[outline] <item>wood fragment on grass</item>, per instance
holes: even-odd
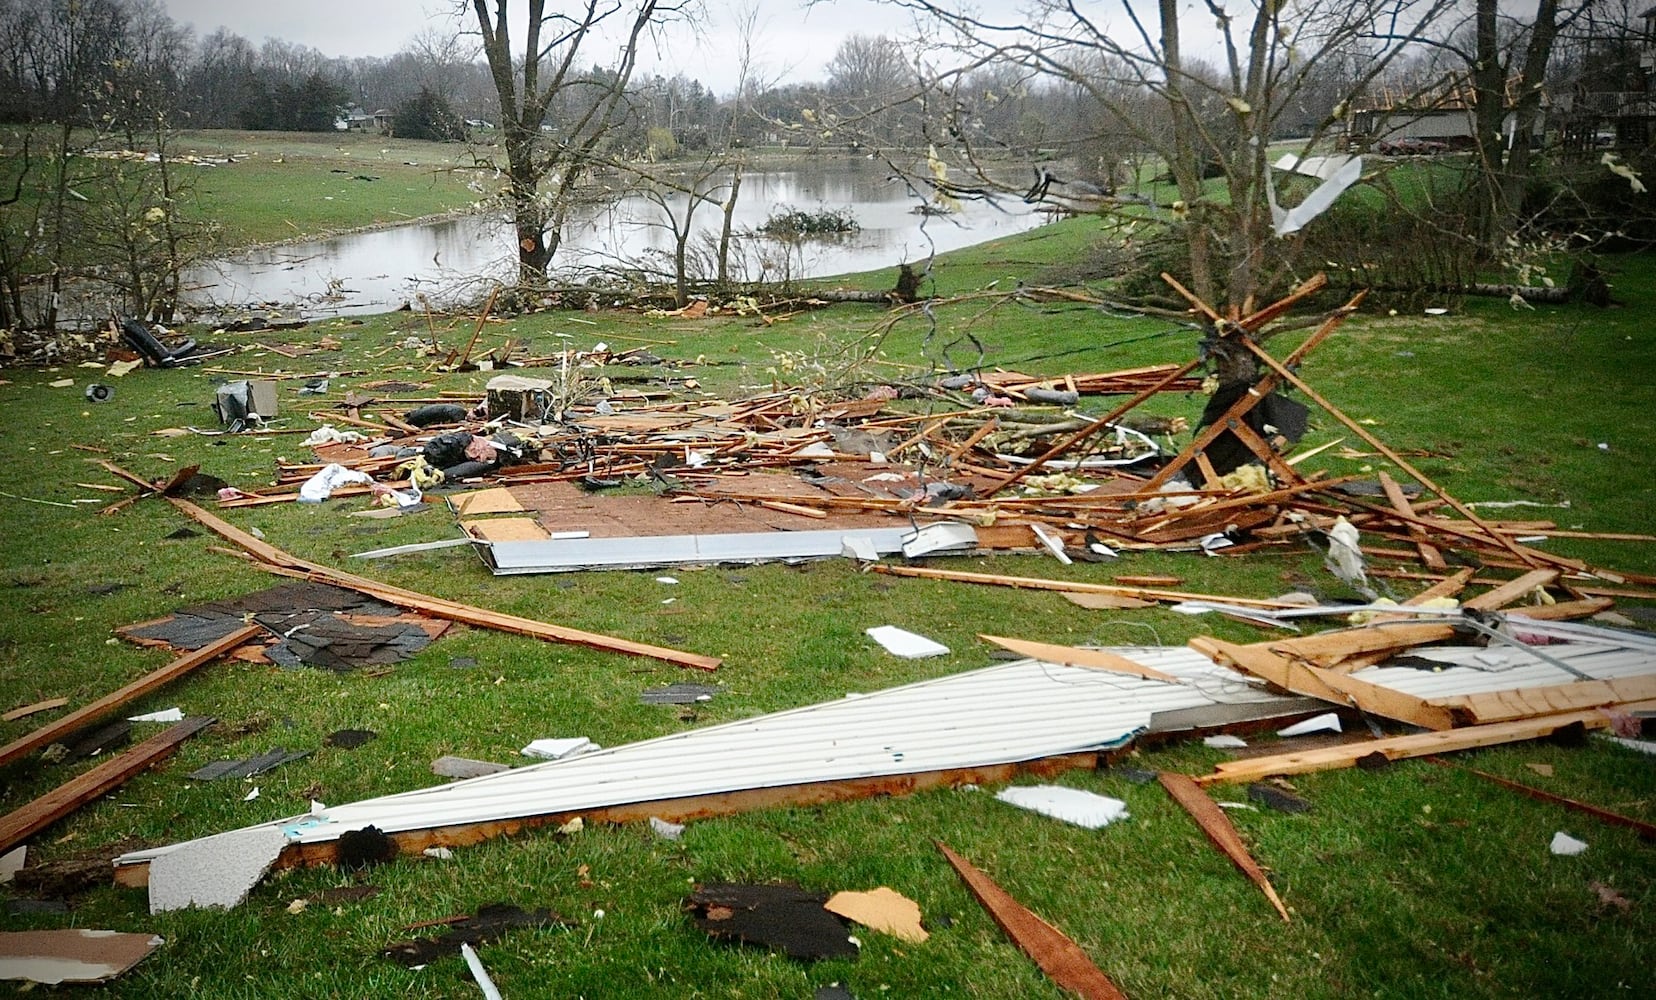
[[[1213,844],[1229,857],[1233,864],[1258,886],[1285,922],[1291,920],[1288,911],[1264,872],[1248,850],[1231,821],[1194,780],[1184,774],[1162,771],[1156,777],[1169,794],[1196,822]]]
[[[1076,943],[1056,927],[1026,908],[983,872],[939,841],[938,848],[998,926],[1061,988],[1087,1000],[1127,1000],[1126,994],[1107,977]]]

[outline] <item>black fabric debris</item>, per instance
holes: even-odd
[[[466,448],[470,443],[472,436],[469,432],[458,431],[437,435],[423,447],[422,452],[428,463],[437,468],[446,469],[467,461]]]
[[[288,752],[285,748],[278,747],[261,755],[240,760],[221,760],[204,766],[189,774],[188,778],[199,781],[219,780],[226,777],[247,778],[273,769],[281,765],[309,756],[311,751]]]
[[[404,421],[422,428],[437,424],[450,424],[459,423],[465,420],[467,411],[465,407],[455,404],[431,404],[412,409],[405,414]]]
[[[1311,811],[1312,807],[1308,801],[1284,789],[1261,783],[1249,784],[1247,789],[1248,799],[1258,802],[1278,811],[1291,814],[1297,814]]]
[[[796,885],[783,883],[770,885],[716,884],[701,887],[682,904],[693,920],[709,936],[779,949],[794,958],[807,960],[857,956],[857,947],[850,939],[846,925],[824,908],[828,896],[809,892]]]
[[[1553,731],[1548,737],[1549,742],[1555,745],[1568,748],[1578,748],[1586,745],[1588,732],[1584,724],[1578,721],[1561,727]]]
[[[1332,484],[1330,490],[1354,497],[1363,497],[1382,498],[1386,496],[1385,490],[1377,480],[1351,480]],[[1406,498],[1420,497],[1422,489],[1418,484],[1406,481],[1397,483]]]
[[[383,831],[372,825],[346,832],[339,837],[337,843],[337,864],[340,869],[346,871],[358,871],[391,861],[397,856],[397,847]]]
[[[81,730],[70,735],[63,743],[65,750],[60,756],[54,755],[58,763],[73,764],[103,752],[123,747],[130,743],[132,724],[125,720],[118,720],[103,725]]]
[[[379,737],[375,731],[356,729],[341,729],[328,735],[324,741],[327,745],[346,750],[355,749]]]
[[[1302,404],[1273,392],[1262,399],[1243,418],[1244,423],[1268,441],[1278,435],[1296,443],[1308,429],[1308,409]],[[1217,436],[1204,450],[1216,473],[1222,476],[1249,462],[1256,461],[1258,457],[1234,434],[1226,430]],[[1208,402],[1196,428],[1198,432],[1223,417],[1235,403],[1251,390],[1252,386],[1245,380],[1220,385]],[[1268,424],[1274,431],[1265,431]]]
[[[646,690],[639,695],[640,703],[657,705],[670,704],[689,704],[710,698],[722,692],[722,687],[689,683],[675,683],[663,687]]]
[[[380,956],[410,967],[424,966],[441,957],[458,954],[463,943],[476,947],[503,937],[507,932],[522,928],[538,928],[566,925],[565,921],[550,909],[527,911],[510,904],[489,904],[480,908],[475,915],[451,924],[448,931],[440,936],[395,943],[383,948]]]
[[[1402,667],[1435,672],[1440,671],[1451,665],[1443,661],[1417,655],[1404,653],[1396,655],[1386,660],[1386,667]]]

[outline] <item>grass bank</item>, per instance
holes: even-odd
[[[408,926],[500,901],[557,909],[574,927],[517,933],[481,951],[505,996],[801,997],[838,980],[859,996],[1060,997],[992,925],[931,845],[945,840],[1073,938],[1134,997],[1597,996],[1638,989],[1656,958],[1656,860],[1636,837],[1419,761],[1377,772],[1343,771],[1295,779],[1314,812],[1233,814],[1296,917],[1284,925],[1162,792],[1106,773],[1069,773],[1060,783],[1126,798],[1133,820],[1092,833],[1001,806],[987,789],[762,812],[693,824],[676,844],[634,826],[494,841],[443,860],[400,861],[356,877],[318,869],[273,877],[236,911],[147,915],[142,894],[106,887],[77,896],[70,914],[6,915],[10,927],[87,926],[160,933],[168,945],[105,993],[117,997],[469,997],[476,991],[456,958],[413,973],[374,956]],[[1160,611],[1087,612],[1054,596],[870,576],[838,562],[677,572],[671,593],[648,572],[495,579],[461,549],[377,561],[364,572],[404,587],[549,621],[723,656],[722,693],[688,720],[636,699],[642,688],[688,678],[667,666],[463,628],[378,677],[219,663],[132,709],[182,708],[224,719],[164,764],[35,839],[31,859],[52,860],[118,844],[164,843],[434,782],[428,762],[447,753],[509,762],[530,738],[581,734],[607,746],[987,665],[979,631],[1061,642],[1180,643],[1200,632],[1251,642],[1251,627]],[[148,477],[192,462],[238,486],[267,483],[275,457],[299,458],[298,437],[163,436],[171,428],[209,425],[215,370],[138,371],[119,380],[73,369],[8,371],[0,388],[0,464],[14,471],[0,502],[0,706],[64,695],[80,705],[167,660],[110,638],[114,627],[269,586],[273,578],[218,553],[167,506],[148,500],[107,518],[92,448]],[[1360,315],[1309,359],[1302,375],[1463,499],[1570,503],[1535,514],[1590,531],[1648,532],[1656,500],[1656,462],[1643,443],[1656,402],[1656,268],[1647,257],[1617,261],[1621,309],[1548,308],[1519,314],[1503,303],[1471,303],[1446,317]],[[766,326],[755,319],[669,320],[626,313],[542,314],[486,324],[481,349],[515,338],[537,355],[592,343],[641,344],[690,369],[708,394],[729,396],[776,384],[913,378],[945,356],[1053,376],[1189,358],[1196,334],[1177,324],[1083,309],[972,302],[899,323],[853,373],[882,311],[845,305]],[[864,931],[859,959],[811,964],[710,944],[678,911],[691,882],[776,879],[827,890],[888,885],[918,900],[935,934],[920,946]],[[326,398],[300,397],[283,382],[284,427],[314,427],[304,415],[377,378],[418,378],[437,390],[481,391],[487,372],[434,376],[404,343],[425,320],[394,314],[257,336],[214,335],[240,351],[215,366],[232,372],[366,372],[332,379]],[[1343,595],[1309,552],[1232,559],[1156,554],[1065,568],[1038,557],[951,560],[959,568],[1104,582],[1121,573],[1175,573],[1192,590],[1261,597],[1300,587]],[[446,511],[378,522],[347,517],[363,500],[230,511],[232,521],[303,557],[356,570],[350,552],[453,536]],[[1477,767],[1534,782],[1533,763],[1554,768],[1546,788],[1656,822],[1656,778],[1646,758],[1595,742],[1582,749],[1530,744],[1476,753]],[[1082,219],[943,259],[939,291],[1006,287],[1083,249],[1094,234]],[[211,761],[280,747],[319,752],[247,783],[189,783],[182,775]],[[862,637],[875,624],[896,624],[937,638],[954,652],[937,660],[896,661]],[[1615,567],[1656,572],[1656,546],[1557,539],[1551,549]],[[0,808],[9,810],[63,781],[66,769],[27,761],[5,771]],[[1200,744],[1144,752],[1138,766],[1198,771],[1222,758]],[[382,891],[365,902],[288,911],[291,900],[360,880]],[[1313,462],[1338,474],[1384,466],[1376,457],[1332,451]],[[328,732],[372,728],[380,737],[354,752],[320,747]],[[340,348],[294,361],[259,345],[313,344],[326,333]],[[1546,843],[1562,828],[1593,845],[1580,857],[1551,857]],[[447,346],[469,338],[474,320],[458,317],[436,331]],[[88,380],[112,382],[115,399],[95,406],[81,396]],[[1311,445],[1347,436],[1332,420],[1314,419]],[[1158,406],[1194,419],[1201,398],[1168,398]],[[39,719],[0,724],[0,741],[25,733]],[[1630,902],[1604,903],[1598,885]]]

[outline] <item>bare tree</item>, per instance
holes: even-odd
[[[521,51],[514,46],[510,26],[513,4],[508,0],[470,0],[499,102],[501,135],[506,156],[507,193],[518,241],[519,281],[532,287],[545,284],[547,268],[559,246],[563,224],[579,182],[603,151],[607,137],[627,109],[623,99],[641,45],[651,28],[684,9],[652,0],[587,0],[550,12],[546,0],[526,0],[527,30]],[[577,64],[612,29],[620,35],[618,50],[608,65],[583,72]]]
[[[933,0],[890,0],[940,24],[956,68],[938,76],[945,86],[984,66],[1006,62],[1076,89],[1119,126],[1122,137],[1149,151],[1164,164],[1176,191],[1164,217],[1184,235],[1191,287],[1208,302],[1226,301],[1237,310],[1283,275],[1284,263],[1274,246],[1284,229],[1267,148],[1273,137],[1288,131],[1283,118],[1303,116],[1303,93],[1315,80],[1311,71],[1331,55],[1367,43],[1367,58],[1358,76],[1346,82],[1348,94],[1355,94],[1403,50],[1405,42],[1376,42],[1381,35],[1419,34],[1449,6],[1450,0],[1311,0],[1288,7],[1272,0],[1254,0],[1232,5],[1206,0],[1207,16],[1216,24],[1222,61],[1215,69],[1186,55],[1185,30],[1190,14],[1181,15],[1178,0],[1124,0],[1113,24],[1072,0],[1033,0],[1018,20],[994,20],[963,4]],[[1344,112],[1343,101],[1301,132],[1300,155],[1309,154]],[[951,118],[947,133],[957,153],[973,159],[972,130]]]

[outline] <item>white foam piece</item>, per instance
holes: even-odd
[[[867,634],[889,652],[899,657],[915,659],[943,655],[950,653],[947,647],[930,639],[894,626],[879,626],[866,629]]]
[[[241,829],[185,843],[175,850],[157,857],[150,863],[148,888],[151,913],[169,912],[193,906],[231,908],[238,906],[269,870],[288,841],[279,824]]]
[[[1548,848],[1553,855],[1566,856],[1573,856],[1581,854],[1588,848],[1588,844],[1561,831],[1557,831],[1554,836]]]
[[[1293,737],[1322,732],[1343,732],[1337,713],[1325,713],[1290,725],[1277,732],[1278,737]]]
[[[1008,787],[996,796],[996,800],[1089,829],[1097,829],[1128,816],[1125,801],[1085,791],[1061,786],[1036,785]]]

